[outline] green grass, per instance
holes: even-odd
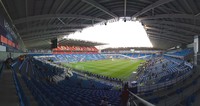
[[[113,60],[109,59],[111,60],[107,60],[91,61],[84,62],[72,63],[68,63],[70,64],[62,63],[65,65],[69,67],[84,71],[86,71],[101,75],[107,76],[115,78],[118,78],[123,80],[127,80],[131,74],[132,72],[136,71],[137,67],[141,64],[139,63],[146,61],[144,60],[136,60],[120,59],[115,59]]]

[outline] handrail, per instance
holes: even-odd
[[[128,90],[130,94],[136,98],[140,101],[142,102],[140,103],[142,103],[146,106],[155,106],[155,105],[141,98],[130,91]]]
[[[181,59],[185,56],[172,55],[170,54],[165,54],[163,55],[168,56]]]
[[[29,106],[30,105],[29,101],[24,93],[21,85],[19,81],[16,73],[14,67],[16,65],[18,61],[15,62],[15,63],[11,65],[11,69],[12,71],[13,77],[15,84],[18,96],[20,100],[20,105],[23,106]]]
[[[16,89],[20,102],[20,106],[25,106],[24,101],[22,97],[22,92],[21,94],[20,89],[17,81],[16,74],[12,68],[13,79],[15,84]]]
[[[162,88],[176,83],[187,78],[188,76],[192,74],[193,71],[191,69],[190,71],[179,77],[175,79],[165,82],[158,84],[147,86],[138,86],[138,92],[150,91],[156,89],[154,88],[158,89],[162,89]]]
[[[24,64],[27,60],[27,59],[28,58],[24,59],[22,63],[19,67],[19,71],[21,71],[21,69]]]
[[[183,74],[185,75],[180,76],[175,79],[171,80],[161,83],[151,85],[145,86],[138,85],[138,92],[150,91],[156,89],[156,90],[165,88],[165,87],[176,83],[180,81],[185,79],[192,74],[193,70],[192,64],[191,66],[191,70],[187,71],[187,68],[182,69],[182,71],[186,72]],[[189,62],[184,62],[187,63]]]
[[[5,65],[3,61],[2,64],[0,68],[0,77],[1,79],[1,75],[4,68],[4,64]]]

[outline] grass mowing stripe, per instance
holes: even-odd
[[[124,61],[125,63],[127,60],[126,61],[122,60],[118,61],[120,60],[117,61],[113,60],[115,61],[109,60],[104,61],[106,60],[101,60],[103,61],[98,62],[100,61],[94,61],[84,62],[80,62],[76,64],[82,65],[89,65],[102,66],[106,66],[104,65],[108,66],[108,65],[120,63]],[[75,64],[77,63],[73,63]]]
[[[111,73],[116,72],[122,70],[124,70],[124,68],[129,67],[133,67],[134,65],[137,61],[131,62],[133,61],[128,60],[130,61],[127,61],[127,64],[121,64],[117,66],[119,67],[112,69],[110,69],[109,72],[113,72]],[[126,70],[125,69],[125,71],[126,71]]]
[[[73,67],[75,68],[81,67],[85,68],[81,70],[87,70],[91,68],[91,69],[94,68],[95,68],[97,72],[97,70],[101,71],[101,69],[114,69],[112,68],[116,69],[114,67],[124,64],[126,64],[130,61],[122,61],[124,62],[120,62],[113,64],[109,64],[101,66],[97,66],[96,64],[90,65],[84,64],[86,65],[81,65],[77,64],[74,66]],[[76,67],[77,65],[78,67]],[[80,69],[81,68],[79,68],[79,69]]]
[[[109,74],[111,74],[111,77],[113,73],[122,72],[123,72],[123,69],[127,67],[131,67],[130,66],[132,67],[133,64],[130,64],[128,60],[128,63],[119,65],[118,68],[114,68],[109,70],[109,72],[108,70]]]
[[[74,63],[66,64],[68,65],[72,67],[73,68],[74,68],[85,71],[91,72],[93,73],[102,75],[116,78],[121,78],[119,79],[125,80],[129,78],[129,77],[132,73],[134,71],[137,69],[138,65],[140,65],[141,62],[144,62],[144,60],[136,60],[120,59],[116,59],[112,60],[110,59],[108,60],[91,61],[83,62]],[[67,63],[63,63],[63,64],[67,65],[65,64]]]
[[[105,72],[109,74],[110,71]],[[103,74],[102,72],[101,74],[105,75],[105,73]],[[117,72],[119,70],[118,68]],[[94,73],[99,73],[97,72],[96,72]],[[102,69],[101,72],[103,71]],[[128,60],[128,62],[129,62],[129,61]],[[126,67],[127,67],[127,66],[126,65]],[[89,70],[89,69],[88,68],[88,70]],[[115,68],[115,70],[116,70],[116,69]],[[112,73],[113,73],[113,72],[112,71]],[[111,73],[110,72],[110,74],[111,74]],[[106,76],[107,76],[107,75],[106,74]],[[114,77],[114,76],[113,75],[113,77]]]
[[[122,69],[125,71],[120,71],[116,73],[113,75],[111,76],[116,77],[126,80],[124,79],[126,79],[130,78],[129,77],[132,73],[132,72],[136,70],[138,66],[133,67],[131,64],[130,66],[128,66]]]

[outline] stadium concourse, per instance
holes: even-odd
[[[199,40],[200,30],[200,0],[0,0],[0,106],[200,106],[200,58],[199,54],[200,46]],[[99,49],[96,47],[108,44],[91,41],[68,39],[63,39],[76,32],[81,32],[85,29],[97,25],[106,25],[110,23],[119,21],[121,18],[126,24],[129,21],[139,21],[146,31],[147,35],[153,46],[152,48],[144,47],[124,47]],[[133,34],[136,37],[141,35]],[[122,39],[125,36],[121,35]]]

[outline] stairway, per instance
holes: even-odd
[[[16,64],[17,69],[16,67],[15,70],[20,84],[24,93],[24,94],[29,102],[30,104],[30,106],[37,106],[38,105],[37,102],[31,93],[24,81],[21,77],[21,74],[19,72],[19,68],[20,64]],[[28,66],[24,65],[22,68],[21,73],[27,73],[25,72],[28,71],[28,74],[30,74],[30,70],[25,70],[27,69],[25,68]],[[28,63],[24,63],[26,64]]]
[[[12,70],[8,69],[4,69],[2,72],[2,74],[0,78],[0,106],[18,106],[20,105],[18,96],[16,90],[14,81],[12,75]]]
[[[23,80],[22,79],[20,74],[17,74],[19,81],[22,87],[23,91],[27,98],[30,104],[30,106],[37,106],[38,105],[30,91]]]

